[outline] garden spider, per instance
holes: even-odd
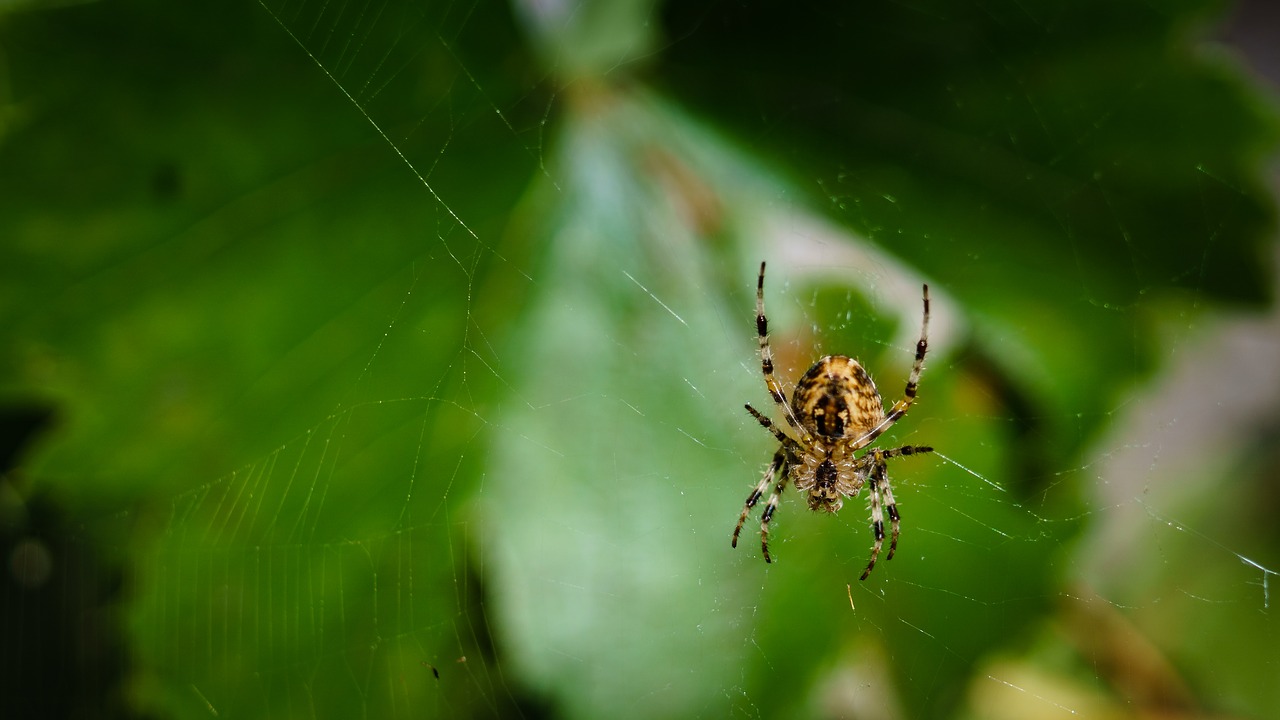
[[[789,404],[775,375],[769,341],[763,294],[765,263],[761,263],[757,286],[756,317],[762,370],[767,389],[798,439],[793,439],[748,403],[744,408],[781,443],[759,484],[748,497],[733,533],[732,545],[735,549],[743,524],[772,481],[778,478],[761,517],[761,543],[765,562],[771,562],[768,546],[768,526],[788,480],[792,481],[798,491],[807,492],[810,510],[835,513],[842,508],[843,497],[856,497],[866,482],[870,482],[869,503],[875,538],[869,562],[860,579],[865,580],[872,571],[883,546],[884,534],[883,508],[887,508],[892,525],[890,547],[886,559],[892,559],[897,546],[900,520],[886,471],[886,461],[890,458],[932,452],[931,446],[904,446],[886,450],[876,448],[856,458],[855,453],[871,445],[884,431],[905,415],[915,400],[926,351],[929,314],[928,285],[923,285],[923,317],[921,334],[903,397],[886,414],[881,397],[869,375],[857,361],[841,354],[822,357],[799,379]]]

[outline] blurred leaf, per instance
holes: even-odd
[[[85,545],[110,547],[133,584],[128,615],[139,669],[129,681],[134,702],[177,715],[280,715],[319,705],[335,716],[393,716],[397,703],[455,708],[492,706],[489,639],[482,633],[458,633],[479,602],[477,582],[468,593],[467,547],[447,518],[465,502],[479,458],[464,451],[487,426],[459,397],[492,393],[467,345],[474,291],[494,257],[479,238],[497,237],[539,158],[509,124],[521,120],[512,92],[532,102],[511,25],[500,4],[474,8],[470,21],[454,28],[436,19],[394,28],[400,53],[379,45],[351,46],[332,58],[320,51],[323,36],[290,38],[316,20],[273,15],[256,4],[197,8],[161,3],[105,3],[9,19],[3,38],[22,119],[0,148],[1,358],[4,396],[55,401],[62,423],[27,464],[32,493],[52,493],[73,510]],[[377,88],[356,85],[367,60],[400,63]],[[403,677],[403,694],[366,696],[389,677]],[[382,136],[383,131],[430,179],[426,188]],[[342,94],[367,89],[358,107]],[[435,685],[430,663],[450,682]]]

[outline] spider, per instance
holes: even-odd
[[[765,562],[772,562],[768,546],[769,524],[788,480],[801,492],[806,492],[810,510],[840,511],[844,497],[856,497],[865,484],[870,483],[869,504],[875,539],[869,562],[860,579],[865,580],[872,571],[881,552],[885,534],[883,514],[886,507],[892,524],[890,547],[886,560],[892,559],[897,546],[900,518],[886,472],[886,460],[934,451],[927,446],[905,446],[889,449],[872,448],[859,457],[854,454],[872,444],[885,430],[903,417],[914,403],[926,353],[929,316],[928,285],[923,285],[923,317],[921,334],[903,397],[886,414],[882,399],[868,373],[855,359],[841,355],[822,356],[798,381],[789,404],[775,375],[764,306],[765,262],[761,263],[757,284],[756,317],[762,371],[767,389],[797,438],[793,438],[748,403],[744,408],[781,443],[762,479],[748,497],[733,533],[732,546],[736,547],[744,522],[776,476],[776,483],[761,517],[761,544]]]

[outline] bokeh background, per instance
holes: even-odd
[[[824,3],[271,0],[211,5],[109,0],[83,3],[11,2],[0,7],[0,546],[0,717],[450,717],[1269,718],[1279,713],[1280,322],[1275,311],[1275,12],[1262,3],[1023,0]],[[920,326],[919,284],[930,283],[934,312],[919,403],[881,442],[936,447],[889,468],[904,524],[898,555],[860,583],[872,539],[863,498],[833,516],[815,516],[789,491],[774,518],[770,566],[752,536],[732,550],[728,534],[776,444],[741,408],[769,406],[754,345],[754,276],[762,258],[778,373],[789,383],[824,353],[858,356],[890,401],[901,394]]]

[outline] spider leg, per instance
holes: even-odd
[[[891,523],[891,538],[890,545],[886,560],[892,560],[896,551],[900,529],[900,517],[892,494],[890,482],[886,473],[882,473],[881,478],[882,482],[880,488],[883,493],[884,506],[886,506]]]
[[[763,495],[773,477],[784,464],[784,454],[781,447],[775,454],[773,460],[765,472],[762,479],[749,496],[746,501],[738,522],[733,533],[731,546],[736,548],[741,530],[751,510],[758,502]]]
[[[882,548],[884,537],[884,527],[881,497],[882,487],[887,485],[884,475],[885,465],[882,452],[876,449],[872,467],[869,473],[869,481],[870,485],[869,498],[872,522],[875,539],[868,565],[862,574],[859,580],[865,580],[873,570]],[[889,557],[896,546],[897,534],[897,517],[896,504],[891,508],[891,516],[894,522],[894,537]]]
[[[877,491],[883,495],[883,506],[887,509],[891,524],[891,534],[890,547],[885,560],[891,560],[895,554],[900,532],[900,516],[893,497],[890,482],[888,478],[885,460],[892,458],[933,452],[933,448],[926,446],[904,446],[874,453],[875,461],[871,474],[872,492],[872,512],[873,522],[877,521],[875,499]],[[883,534],[882,524],[878,531],[877,547]],[[872,565],[875,561],[875,552],[873,552]],[[866,572],[870,573],[870,565]]]
[[[789,467],[784,458],[777,482],[762,515],[761,524],[761,543],[763,555],[767,564],[772,562],[768,549],[768,527],[781,495],[786,485],[789,475]]]
[[[894,457],[915,455],[933,452],[934,448],[926,446],[903,446],[901,447],[881,451],[881,457],[887,460]]]
[[[774,374],[773,358],[768,333],[763,291],[766,263],[762,261],[758,278],[757,288],[756,319],[762,371],[767,388],[773,400],[782,410],[787,423],[795,430],[806,445],[812,441],[810,435],[799,422],[793,410],[787,402],[781,386]]]
[[[769,418],[763,415],[748,403],[745,406],[746,410],[767,430],[771,432],[782,444],[787,445],[793,442],[781,430],[777,428]]]
[[[897,503],[893,501],[893,489],[888,481],[888,474],[884,465],[884,459],[901,455],[914,455],[917,451],[933,452],[933,447],[921,447],[905,446],[894,448],[890,451],[878,455],[879,489],[884,495],[884,505],[888,510],[888,519],[893,526],[892,535],[888,544],[888,554],[883,560],[893,560],[893,553],[897,552],[897,533],[900,527],[900,519],[897,513]],[[900,452],[905,450],[910,452]]]
[[[896,402],[886,416],[885,422],[881,424],[881,429],[886,428],[898,420],[905,414],[916,399],[918,384],[923,368],[923,363],[927,350],[928,326],[930,314],[930,303],[927,283],[923,287],[923,314],[921,335],[917,345],[914,363],[904,391],[904,397]]]

